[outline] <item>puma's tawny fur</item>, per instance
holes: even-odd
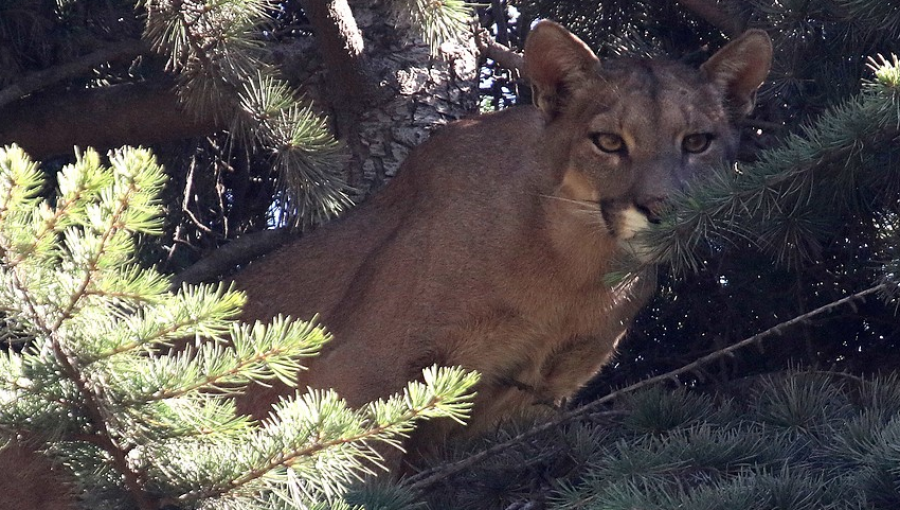
[[[600,61],[585,44],[556,23],[545,21],[534,26],[525,46],[526,72],[534,87],[536,107],[521,107],[457,122],[441,129],[413,153],[387,188],[353,213],[256,262],[236,277],[237,285],[249,294],[248,319],[267,319],[278,313],[303,318],[319,313],[334,338],[301,376],[300,387],[334,388],[353,406],[395,393],[431,365],[461,366],[481,372],[476,406],[465,430],[450,422],[424,425],[408,446],[413,450],[441,443],[450,433],[478,433],[513,415],[528,414],[573,395],[608,360],[627,326],[655,289],[654,276],[648,272],[628,285],[610,288],[604,281],[612,260],[622,251],[642,254],[633,236],[651,222],[667,194],[733,156],[739,139],[735,123],[751,109],[755,91],[768,73],[773,48],[766,33],[751,30],[719,51],[697,71],[674,62],[650,60]],[[275,400],[293,389],[255,387],[241,403],[242,410],[262,418]]]
[[[751,30],[719,51],[697,71],[672,62],[635,60],[600,62],[582,42],[555,23],[536,24],[524,48],[527,73],[534,86],[536,107],[521,107],[454,123],[414,151],[390,186],[351,214],[254,263],[236,278],[249,297],[246,319],[267,319],[279,313],[307,319],[317,312],[334,337],[320,357],[312,359],[299,385],[334,388],[354,406],[397,392],[432,364],[461,366],[482,372],[475,409],[466,429],[448,420],[423,425],[407,446],[414,452],[440,443],[455,433],[477,434],[510,416],[532,413],[571,395],[607,361],[630,321],[653,292],[654,280],[649,272],[628,285],[612,288],[603,283],[612,259],[622,252],[643,254],[633,237],[651,221],[669,192],[734,155],[738,137],[734,124],[751,109],[754,93],[768,72],[772,50],[767,34]],[[57,510],[73,508],[72,498],[47,463],[28,449],[13,447],[0,450],[0,507],[18,510]],[[290,387],[255,387],[239,403],[243,411],[263,418],[276,398],[296,391]]]

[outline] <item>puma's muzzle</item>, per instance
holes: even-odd
[[[649,228],[652,222],[645,211],[633,204],[619,205],[612,202],[601,202],[601,212],[609,234],[616,239],[622,249],[636,258],[641,262],[650,262],[650,249],[641,239],[639,234]]]

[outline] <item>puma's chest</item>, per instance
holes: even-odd
[[[572,343],[594,338],[600,344],[608,345],[599,350],[611,351],[612,347],[608,339],[616,337],[623,331],[646,299],[645,292],[635,292],[634,287],[614,288],[600,284],[578,290],[558,291],[549,286],[536,286],[523,293],[516,293],[481,310],[468,310],[464,315],[466,319],[451,336],[449,359],[459,364],[479,370],[487,377],[505,378],[512,373],[538,374],[550,358],[563,356]],[[609,353],[593,353],[602,357]]]

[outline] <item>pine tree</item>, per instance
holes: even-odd
[[[177,74],[179,82],[177,91],[188,110],[196,115],[211,115],[229,126],[230,133],[242,146],[259,148],[272,155],[272,164],[278,175],[279,188],[275,205],[279,211],[280,224],[308,226],[334,217],[350,205],[341,173],[344,157],[338,143],[327,130],[325,120],[313,112],[312,105],[297,98],[295,93],[266,59],[261,31],[271,24],[275,6],[270,0],[240,0],[210,3],[189,1],[147,0],[138,4],[148,12],[144,37],[153,49],[167,58],[167,68]]]
[[[187,286],[170,293],[170,278],[135,262],[136,247],[161,231],[161,204],[157,196],[164,182],[162,170],[148,150],[127,148],[111,153],[107,166],[94,150],[84,151],[58,174],[58,191],[49,199],[42,198],[46,185],[38,168],[18,147],[0,149],[0,306],[6,322],[6,349],[0,355],[0,435],[5,445],[28,443],[67,468],[90,508],[159,508],[168,502],[183,508],[306,508],[318,505],[342,505],[342,495],[353,481],[378,470],[384,448],[395,448],[418,420],[440,417],[464,420],[470,407],[468,391],[476,377],[457,369],[428,369],[400,395],[353,410],[332,391],[301,392],[273,407],[271,418],[259,423],[237,414],[232,398],[250,383],[277,379],[292,385],[304,357],[315,355],[329,337],[316,323],[277,318],[269,324],[236,322],[245,297],[225,284]]]

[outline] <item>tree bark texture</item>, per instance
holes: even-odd
[[[323,63],[323,75],[318,79],[316,96],[330,111],[338,135],[348,146],[352,155],[345,174],[358,199],[366,196],[392,176],[411,149],[426,139],[433,127],[475,112],[477,108],[478,59],[473,37],[443,44],[438,55],[431,55],[428,45],[416,36],[412,27],[393,24],[388,3],[368,0],[350,4],[354,21],[338,19],[352,13],[341,6],[341,1],[328,2],[332,8],[306,11],[320,14],[322,19],[312,20],[316,35],[316,44]],[[347,59],[346,54],[356,52],[357,45],[349,52],[338,47],[354,41],[354,26],[362,36],[362,53],[357,57]],[[283,66],[286,70],[307,66],[307,61]],[[343,32],[341,37],[319,35],[332,31]],[[327,27],[330,22],[338,27]]]
[[[411,149],[426,139],[435,127],[476,112],[478,103],[478,57],[473,37],[461,42],[444,44],[439,55],[433,57],[427,44],[413,35],[412,28],[388,24],[388,7],[381,2],[367,1],[352,4],[355,23],[363,37],[363,53],[357,58],[347,59],[326,56],[337,48],[322,48],[324,44],[342,44],[351,34],[324,38],[299,38],[273,49],[273,59],[289,81],[309,98],[320,112],[328,113],[334,130],[352,153],[344,173],[355,191],[354,199],[358,202],[379,188],[395,174]],[[249,260],[250,246],[226,252],[214,253],[184,273],[183,282],[209,281],[230,268]],[[359,81],[353,85],[333,77],[347,73],[334,66],[349,65]],[[346,106],[359,98],[354,95],[360,85],[365,89],[366,98],[350,109]],[[346,28],[354,23],[340,22]]]

